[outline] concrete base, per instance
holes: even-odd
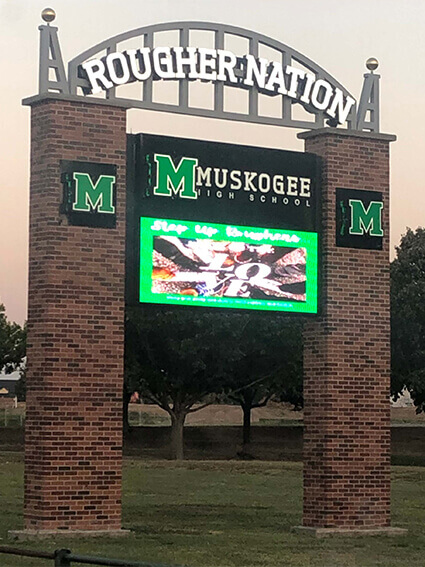
[[[347,537],[378,536],[378,535],[391,536],[407,535],[408,531],[407,529],[392,527],[372,528],[356,528],[352,529],[346,528],[318,528],[302,526],[295,526],[293,531],[317,538],[336,537],[334,536]]]
[[[27,530],[12,530],[8,531],[8,538],[16,540],[25,541],[59,537],[72,538],[80,538],[103,537],[121,537],[130,535],[132,531],[123,529],[119,530],[73,530],[62,529],[50,530],[35,530],[29,529]]]

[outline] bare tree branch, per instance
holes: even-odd
[[[268,394],[262,402],[260,402],[256,403],[251,406],[253,408],[258,408],[265,407],[270,400],[272,396],[272,394],[269,395]]]
[[[200,405],[194,408],[192,408],[187,411],[187,413],[194,413],[201,410],[210,405],[212,405],[213,401],[211,401]]]
[[[274,373],[267,375],[239,388],[238,388],[227,393],[228,397],[233,395],[249,388],[255,385],[265,381],[273,376],[276,373],[272,372]]]
[[[162,409],[171,415],[172,411],[173,411],[170,407],[168,401],[164,398],[160,398],[151,393],[144,393],[144,398],[151,402],[155,403],[157,405]]]

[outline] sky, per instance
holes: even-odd
[[[57,17],[54,23],[59,29],[59,40],[65,62],[103,40],[129,30],[151,24],[178,21],[206,21],[239,26],[264,34],[293,48],[323,67],[358,99],[361,91],[366,60],[373,56],[380,61],[378,72],[381,76],[381,133],[397,134],[397,141],[391,145],[391,255],[407,227],[414,229],[425,224],[425,204],[423,167],[425,148],[425,4],[422,0],[307,0],[155,0],[54,0],[48,5],[45,0],[0,0],[0,178],[0,302],[5,305],[8,318],[23,324],[27,310],[28,246],[29,140],[30,108],[21,105],[22,99],[38,93],[38,26],[43,23],[40,16],[42,9],[48,6],[55,9]],[[297,130],[274,127],[132,110],[128,116],[128,131],[163,134],[302,151],[303,143],[296,138]]]

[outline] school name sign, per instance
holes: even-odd
[[[235,87],[252,88],[270,96],[281,95],[323,112],[338,123],[344,123],[356,101],[330,82],[294,65],[286,65],[250,54],[240,57],[228,50],[208,48],[175,46],[177,47],[164,47],[132,49],[111,52],[106,57],[95,59],[82,63],[81,67],[90,85],[90,90],[92,94],[137,81],[142,82],[152,79],[157,80],[199,80],[204,82],[221,83]]]
[[[255,201],[256,195],[263,204],[267,200],[265,195],[269,193],[272,195],[271,202],[278,203],[278,196],[283,197],[282,202],[288,204],[290,198],[296,197],[295,202],[296,207],[301,205],[301,199],[305,200],[304,206],[310,207],[310,201],[305,199],[311,197],[311,179],[307,177],[302,177],[280,174],[270,175],[266,172],[236,169],[221,168],[209,166],[201,167],[197,158],[182,157],[176,167],[171,155],[154,154],[153,159],[156,165],[156,175],[153,190],[153,195],[169,197],[177,196],[188,199],[197,199],[202,190],[207,197],[212,195],[214,187],[216,197],[221,198],[235,199],[235,191],[246,191],[250,201]],[[146,161],[151,161],[150,155]]]

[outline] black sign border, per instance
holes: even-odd
[[[127,167],[126,182],[127,186],[126,201],[126,275],[125,286],[126,306],[131,308],[153,310],[160,312],[172,311],[182,307],[178,305],[155,303],[141,303],[138,298],[139,284],[138,276],[140,272],[140,253],[139,230],[140,211],[137,201],[137,178],[141,175],[136,166],[136,155],[141,149],[141,138],[152,137],[173,139],[177,145],[181,141],[199,142],[203,144],[219,144],[223,146],[236,146],[251,149],[260,149],[267,151],[287,152],[299,155],[308,155],[315,159],[315,170],[316,192],[315,223],[318,239],[317,280],[317,313],[307,313],[265,310],[254,310],[250,309],[186,305],[184,309],[198,311],[205,309],[225,313],[254,313],[260,316],[280,316],[310,319],[320,317],[323,312],[323,296],[322,237],[323,216],[322,206],[323,159],[316,154],[275,148],[260,148],[256,146],[241,145],[203,140],[187,139],[161,135],[139,134],[127,134]]]

